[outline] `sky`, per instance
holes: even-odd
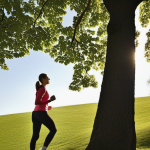
[[[0,69],[0,115],[6,115],[20,113],[33,112],[35,105],[35,92],[36,94],[35,84],[38,80],[39,75],[42,73],[46,73],[50,79],[50,84],[46,85],[46,88],[50,96],[55,95],[56,100],[47,104],[53,108],[57,107],[75,105],[91,103],[98,103],[101,89],[101,85],[103,77],[100,73],[101,70],[97,71],[92,69],[89,73],[90,75],[94,74],[98,83],[98,88],[94,88],[90,87],[83,90],[79,92],[77,91],[73,91],[69,90],[69,86],[72,81],[73,74],[74,72],[73,68],[74,64],[70,64],[66,66],[65,65],[54,62],[54,59],[51,58],[48,53],[45,53],[40,51],[36,51],[30,50],[30,55],[26,55],[25,57],[20,58],[8,59],[4,59],[10,70],[7,71]],[[136,10],[136,16],[135,21],[136,27],[141,33],[140,37],[138,38],[139,42],[138,48],[136,48],[135,59],[135,97],[145,97],[150,96],[150,86],[147,82],[150,78],[150,63],[148,63],[144,57],[144,49],[146,41],[146,32],[150,29],[150,25],[146,28],[142,28],[138,20],[138,10]],[[73,16],[77,16],[76,15],[75,11],[70,11],[70,7],[67,7],[67,15],[63,19],[63,25],[64,27],[68,26],[72,26]]]

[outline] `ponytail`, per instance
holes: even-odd
[[[47,74],[43,73],[39,75],[39,81],[37,81],[35,87],[36,87],[36,91],[38,91],[40,87],[42,87],[40,83],[39,82],[43,83],[42,82],[42,78],[46,78]]]
[[[37,92],[40,86],[40,84],[38,80],[36,83],[36,90]]]

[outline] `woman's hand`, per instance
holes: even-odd
[[[54,95],[50,97],[50,100],[53,101],[57,98],[55,97]]]
[[[48,110],[51,110],[52,108],[52,106],[48,106]]]

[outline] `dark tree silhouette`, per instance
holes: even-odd
[[[135,76],[135,42],[134,44],[135,36],[135,10],[139,4],[143,0],[104,0],[104,3],[110,14],[110,19],[109,23],[107,27],[108,36],[107,49],[106,60],[103,79],[101,89],[99,101],[91,138],[86,150],[136,150],[136,138],[134,116],[134,98]]]

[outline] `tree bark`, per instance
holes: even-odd
[[[105,5],[108,10],[110,14],[110,19],[109,23],[107,27],[108,36],[107,47],[106,60],[103,79],[101,89],[99,101],[96,115],[90,140],[89,144],[85,150],[136,150],[136,138],[134,116],[134,97],[135,75],[135,42],[134,44],[135,36],[135,10],[138,5],[143,0],[104,0]]]

